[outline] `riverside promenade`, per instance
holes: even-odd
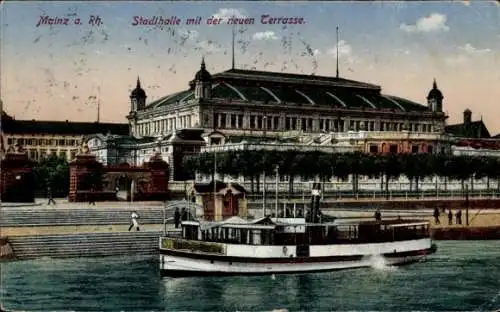
[[[96,257],[114,255],[157,255],[158,238],[163,232],[178,233],[172,223],[174,209],[164,210],[164,202],[97,202],[95,206],[87,203],[69,203],[62,199],[56,199],[57,205],[47,205],[46,200],[39,200],[34,204],[15,204],[3,203],[0,212],[0,238],[9,244],[9,248],[2,248],[11,252],[14,259],[22,260],[43,257]],[[389,201],[383,201],[390,209],[381,209],[382,218],[391,218],[426,219],[430,221],[434,239],[500,239],[500,209],[488,208],[477,208],[469,209],[469,226],[466,226],[466,210],[462,208],[462,224],[457,226],[455,216],[456,210],[452,208],[453,220],[452,225],[448,224],[448,208],[440,217],[440,224],[435,223],[433,215],[434,208],[392,208]],[[322,208],[323,213],[347,220],[371,220],[376,209],[373,202],[367,199],[357,200],[342,199],[344,203],[351,203],[353,208]],[[132,211],[137,211],[139,217],[140,231],[128,231]],[[250,215],[259,217],[262,212],[262,203],[251,202]],[[165,218],[169,221],[166,227],[162,226]],[[267,205],[273,209],[273,202],[269,201]],[[369,206],[360,207],[361,202]]]

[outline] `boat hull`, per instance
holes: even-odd
[[[391,253],[379,255],[350,255],[319,257],[291,258],[252,258],[230,257],[210,256],[197,253],[182,252],[171,250],[160,250],[160,271],[162,276],[176,277],[199,276],[257,275],[305,273],[323,272],[368,267],[379,267],[401,265],[417,262],[436,251],[436,246],[432,245],[427,248],[396,253]]]

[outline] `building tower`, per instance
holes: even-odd
[[[472,111],[468,108],[464,110],[463,115],[463,123],[465,127],[469,127],[472,122]]]
[[[137,81],[136,88],[132,91],[130,95],[131,105],[131,110],[128,117],[129,121],[129,131],[130,135],[135,136],[138,134],[137,127],[137,112],[145,108],[146,104],[146,100],[147,96],[145,91],[141,87],[140,80],[138,76]]]
[[[429,92],[427,97],[428,105],[429,109],[433,112],[442,112],[442,105],[443,97],[442,93],[437,87],[436,79],[434,79],[433,86],[433,87]]]
[[[145,108],[146,100],[147,96],[145,91],[141,88],[141,84],[138,76],[137,81],[136,88],[132,91],[130,96],[131,102],[131,111],[134,112],[141,110]]]
[[[194,91],[195,99],[207,99],[211,97],[212,77],[210,73],[206,69],[204,58],[202,59],[200,70],[196,74],[194,80],[190,82],[190,86]]]

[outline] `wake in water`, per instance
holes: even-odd
[[[393,271],[397,270],[397,267],[395,266],[390,265],[384,257],[380,255],[371,255],[369,259],[371,268],[382,271]]]

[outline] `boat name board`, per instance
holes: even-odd
[[[165,249],[184,250],[203,252],[213,253],[222,255],[226,253],[223,245],[218,243],[207,242],[197,241],[190,241],[182,239],[170,238],[162,238],[162,242],[161,246]]]

